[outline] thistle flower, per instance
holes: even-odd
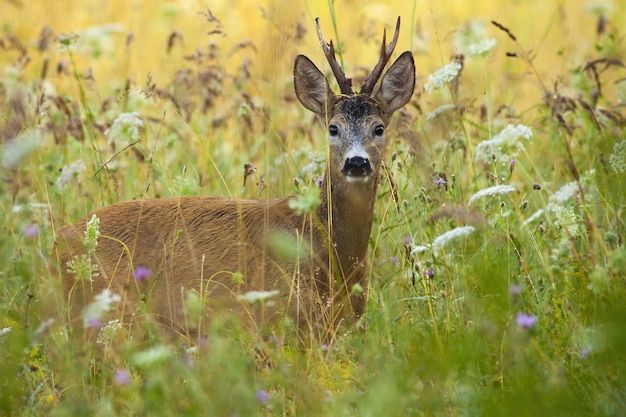
[[[133,275],[134,279],[138,282],[141,282],[147,279],[151,276],[152,272],[153,271],[149,268],[144,266],[136,266],[134,270]]]
[[[428,278],[434,278],[435,274],[434,270],[431,268],[427,268],[427,269],[423,271],[423,275]]]
[[[259,389],[258,391],[257,389],[255,396],[257,400],[259,403],[264,404],[268,402],[270,398],[270,396],[268,392],[267,391],[263,389]]]
[[[432,93],[436,90],[441,88],[456,78],[459,74],[462,67],[460,62],[455,61],[446,65],[432,74],[428,75],[428,82],[424,86],[424,87],[428,93]]]
[[[121,386],[127,385],[131,383],[132,381],[130,374],[124,369],[117,369],[114,375],[114,381],[116,385]]]
[[[518,296],[522,293],[523,289],[523,286],[518,284],[511,284],[509,287],[509,292],[511,296]]]
[[[524,329],[528,329],[533,328],[537,321],[537,317],[533,315],[523,314],[525,313],[519,313],[516,318],[516,322],[517,326]]]
[[[480,142],[476,149],[476,160],[480,160],[486,163],[490,163],[494,161],[501,164],[502,166],[506,166],[521,152],[525,149],[520,139],[524,139],[528,140],[532,135],[532,130],[526,126],[520,124],[516,126],[509,124],[499,133],[491,139]]]
[[[24,236],[28,238],[33,239],[39,236],[39,226],[35,224],[30,224],[25,226],[24,226],[22,230]]]

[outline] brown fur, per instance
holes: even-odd
[[[386,73],[376,93],[344,96],[333,95],[324,76],[307,57],[297,56],[294,72],[296,94],[303,105],[320,116],[326,126],[337,126],[337,132],[329,135],[330,151],[324,183],[321,188],[321,204],[314,213],[298,215],[288,206],[290,197],[267,201],[205,197],[188,197],[121,202],[95,211],[101,223],[99,243],[93,255],[99,267],[99,275],[91,282],[76,281],[68,272],[63,272],[63,286],[75,320],[79,320],[81,310],[106,287],[122,297],[116,316],[126,323],[133,323],[145,300],[149,313],[167,326],[184,331],[195,326],[185,317],[184,304],[187,292],[193,288],[205,300],[207,311],[231,311],[250,324],[260,324],[272,319],[277,312],[284,312],[302,328],[324,338],[344,316],[361,317],[365,308],[367,285],[365,266],[380,167],[383,159],[385,140],[376,128],[387,124],[393,112],[406,104],[412,95],[415,79],[412,54],[405,52]],[[62,271],[74,256],[84,253],[84,231],[89,218],[58,230],[57,247]],[[352,154],[365,155],[372,171],[356,180],[347,177],[342,169]],[[262,308],[238,300],[236,296],[252,291],[267,291],[278,290],[278,295]],[[139,283],[133,277],[134,268],[149,267],[153,272],[151,278]],[[233,272],[243,275],[243,283],[233,281]],[[351,294],[354,284],[359,284],[364,291]],[[283,245],[299,250],[282,250]]]

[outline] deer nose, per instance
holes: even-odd
[[[367,177],[372,173],[372,169],[370,164],[369,159],[361,156],[354,156],[346,159],[342,172],[346,177],[363,178]]]

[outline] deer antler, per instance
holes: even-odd
[[[381,75],[383,70],[390,58],[396,45],[398,39],[400,27],[400,15],[397,20],[394,36],[389,46],[386,46],[386,30],[384,30],[381,51],[381,55],[378,62],[371,73],[367,77],[361,89],[361,94],[371,94],[377,82]]]
[[[352,80],[346,77],[335,57],[335,53],[333,44],[331,39],[330,44],[326,42],[323,36],[319,22],[319,18],[316,18],[317,31],[321,46],[340,88],[342,94],[349,95],[353,95],[352,86]]]

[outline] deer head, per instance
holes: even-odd
[[[400,24],[398,17],[394,38],[387,47],[384,33],[380,58],[374,69],[366,79],[360,93],[356,94],[352,89],[352,80],[347,78],[337,62],[332,41],[329,45],[324,39],[317,19],[318,34],[322,48],[340,88],[341,94],[337,95],[333,93],[325,76],[306,56],[300,55],[296,58],[294,70],[295,93],[302,105],[319,116],[327,128],[328,139],[330,144],[330,174],[333,181],[344,181],[348,183],[368,183],[378,171],[382,161],[385,139],[385,128],[393,112],[404,106],[410,99],[413,93],[415,82],[415,68],[412,54],[409,51],[402,53],[382,78],[379,87],[375,88],[385,66],[389,60],[397,42]]]

